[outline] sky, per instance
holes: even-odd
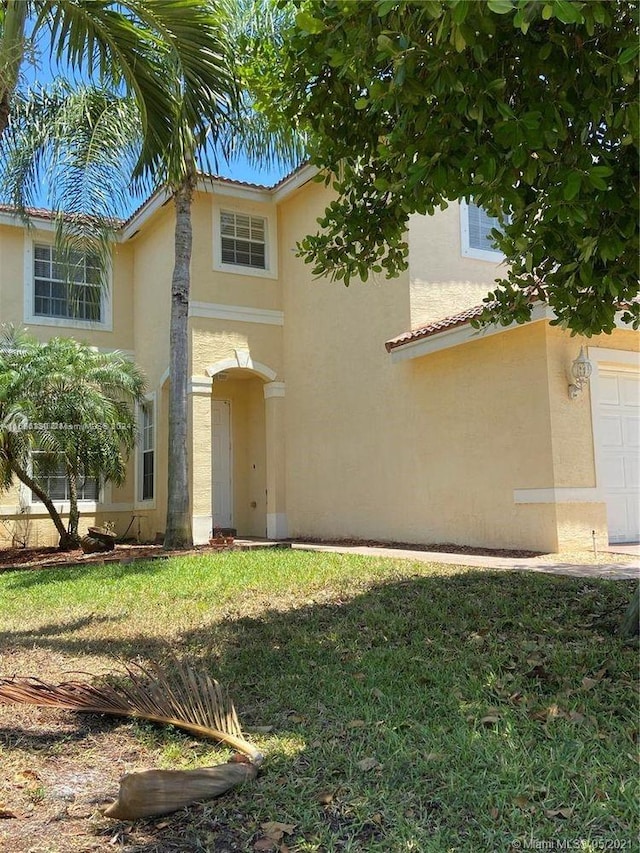
[[[37,45],[37,52],[30,60],[26,58],[21,70],[21,86],[47,85],[57,76],[63,76],[70,80],[83,80],[81,76],[72,72],[64,66],[59,66],[54,59],[49,57],[49,42],[45,33],[41,31]],[[255,168],[243,158],[237,157],[231,166],[220,158],[218,173],[221,177],[225,177],[240,181],[270,186],[278,182],[289,170],[280,168],[264,169]],[[48,194],[48,188],[45,183],[41,188],[36,199],[37,206],[47,208],[51,206]],[[136,208],[143,199],[132,195],[130,209],[118,211],[119,215],[126,216]]]

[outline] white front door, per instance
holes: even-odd
[[[610,542],[629,542],[640,541],[640,374],[634,370],[618,370],[601,367],[598,375],[597,438],[597,451],[600,484],[606,499],[609,536]]]
[[[229,401],[221,400],[214,400],[212,415],[212,433],[213,463],[212,467],[213,515],[213,528],[232,527],[232,474],[231,441],[231,405]]]

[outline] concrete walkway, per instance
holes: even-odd
[[[388,547],[333,545],[299,542],[290,544],[293,549],[334,553],[356,554],[366,556],[376,556],[392,559],[400,559],[475,567],[495,570],[518,571],[528,571],[577,577],[634,580],[640,579],[640,559],[624,563],[615,561],[615,553],[611,555],[611,562],[604,564],[580,564],[543,558],[511,558],[403,549]]]

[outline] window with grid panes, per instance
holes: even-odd
[[[220,215],[221,247],[221,263],[266,270],[266,222],[264,218],[241,213],[222,211]]]
[[[51,454],[46,454],[41,451],[33,451],[32,456],[32,474],[34,479],[52,501],[69,501],[69,486],[63,458],[52,459]],[[86,477],[77,483],[78,501],[97,501],[99,496],[99,483],[96,477]],[[33,493],[32,500],[39,503],[39,498]]]
[[[154,496],[154,452],[155,448],[154,435],[154,411],[153,402],[147,401],[141,406],[141,457],[140,500],[152,500]]]
[[[498,218],[489,216],[485,210],[473,203],[469,203],[468,210],[469,246],[474,249],[497,252],[491,233],[494,228],[500,230],[500,223]]]
[[[96,257],[79,253],[71,253],[67,264],[53,246],[37,244],[34,248],[33,316],[102,322],[102,304],[100,282],[100,266]]]

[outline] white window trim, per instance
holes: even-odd
[[[465,200],[460,200],[460,207],[461,251],[462,256],[490,262],[495,264],[503,261],[505,257],[501,251],[497,250],[488,250],[480,249],[470,246],[469,235],[469,206]]]
[[[24,267],[24,323],[30,325],[62,327],[81,329],[92,329],[104,331],[113,331],[112,314],[112,291],[113,287],[112,274],[112,265],[110,264],[107,273],[107,288],[101,290],[101,315],[103,319],[99,322],[79,319],[48,317],[34,314],[34,244],[54,246],[50,235],[35,238],[30,234],[25,234]]]
[[[150,402],[153,407],[154,444],[153,446],[154,456],[153,473],[154,483],[153,498],[143,500],[140,496],[141,492],[143,455],[140,440],[136,442],[134,481],[134,509],[156,509],[158,473],[158,443],[157,439],[158,415],[158,393],[154,391],[144,396],[142,403]],[[137,406],[137,417],[138,435],[141,436],[142,424],[142,405]]]
[[[213,269],[222,272],[253,277],[274,279],[278,278],[277,247],[277,216],[275,207],[271,205],[252,205],[244,207],[237,206],[231,203],[224,203],[214,197],[212,201],[213,225]],[[222,262],[221,251],[221,236],[220,216],[222,211],[232,213],[243,214],[261,218],[265,220],[266,239],[265,246],[265,257],[266,269],[230,264]]]

